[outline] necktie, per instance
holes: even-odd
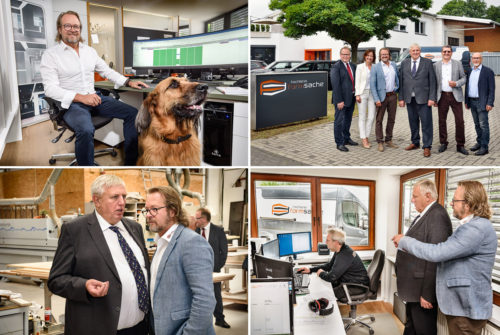
[[[206,239],[205,230],[205,228],[202,228],[202,237]]]
[[[149,297],[147,287],[145,280],[144,274],[139,263],[134,255],[132,250],[120,232],[118,227],[114,226],[111,226],[110,229],[117,234],[120,246],[131,269],[136,283],[138,294],[139,309],[145,313],[147,313],[148,309],[148,301]]]
[[[413,61],[413,65],[411,73],[412,77],[415,77],[416,71],[416,62],[418,61]]]
[[[352,73],[352,72],[348,63],[346,63],[346,67],[352,83],[353,91],[355,91],[354,80]]]
[[[410,227],[411,228],[416,222],[420,217],[420,215],[417,215],[411,224]]]

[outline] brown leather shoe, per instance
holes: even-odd
[[[389,141],[385,143],[387,147],[394,148],[398,148],[399,146],[394,144],[392,141]]]
[[[429,157],[431,156],[431,152],[429,148],[424,148],[424,154],[423,152],[424,157]]]
[[[384,147],[383,143],[378,143],[378,151],[383,152],[384,151]]]
[[[405,150],[409,151],[410,150],[414,150],[419,148],[420,147],[412,143],[410,145],[405,148]]]

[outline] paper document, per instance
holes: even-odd
[[[236,87],[231,86],[227,87],[216,87],[217,90],[225,94],[230,95],[248,95],[248,89],[240,88],[242,87]]]

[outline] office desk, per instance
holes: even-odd
[[[332,334],[336,335],[345,334],[344,326],[340,312],[331,284],[321,279],[314,273],[310,275],[309,294],[305,295],[296,296],[297,303],[294,307],[294,334],[300,335],[302,334],[307,335],[315,333],[323,335],[324,334]],[[310,301],[318,298],[327,298],[334,307],[333,313],[327,316],[320,316],[309,309],[308,305]]]

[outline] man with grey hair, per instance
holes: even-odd
[[[436,264],[419,259],[412,255],[398,250],[395,264],[397,279],[397,287],[399,296],[406,304],[407,321],[405,325],[404,335],[416,334],[427,335],[437,334],[437,316],[436,281]],[[406,235],[423,242],[435,244],[445,241],[452,232],[451,221],[446,211],[437,201],[437,192],[434,182],[428,179],[417,181],[414,186],[411,200],[418,214],[406,231]]]
[[[148,287],[149,269],[149,260],[141,225],[133,221],[123,218],[127,194],[123,180],[116,176],[104,174],[98,177],[91,186],[92,198],[95,208],[95,212],[80,217],[62,226],[58,244],[49,277],[48,286],[51,292],[66,298],[65,321],[65,334],[148,334],[148,315],[151,310]]]
[[[318,266],[309,268],[305,267],[298,269],[299,272],[306,273],[316,272],[319,277],[324,280],[330,282],[334,290],[335,296],[339,299],[346,296],[344,290],[339,284],[347,282],[360,284],[369,286],[369,278],[366,270],[358,254],[345,244],[345,240],[346,236],[344,231],[338,228],[330,228],[327,232],[326,244],[330,250],[335,253],[329,262]],[[355,287],[350,293],[357,294]],[[359,293],[364,291],[362,288]]]

